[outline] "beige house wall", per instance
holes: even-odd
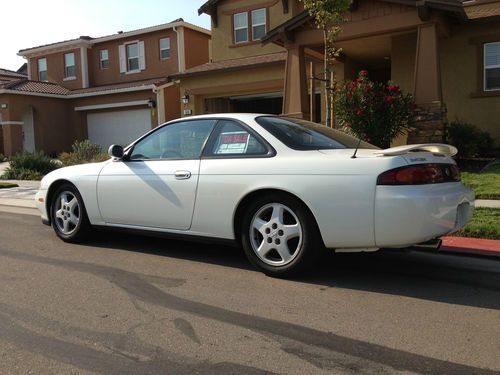
[[[257,94],[281,91],[283,90],[284,70],[284,62],[282,63],[261,67],[229,72],[212,72],[211,74],[186,77],[181,78],[181,95],[188,94],[190,99],[188,104],[181,104],[181,115],[186,110],[191,110],[193,115],[202,114],[206,112],[204,101],[208,98],[222,97]]]
[[[299,7],[291,0],[289,12],[285,14],[283,11],[283,5],[281,0],[239,0],[237,1],[222,1],[217,7],[217,27],[212,26],[212,40],[211,44],[213,61],[218,61],[237,58],[267,54],[277,52],[284,51],[284,48],[271,43],[264,46],[261,45],[260,41],[252,41],[248,43],[235,44],[233,41],[233,14],[245,11],[250,11],[253,9],[267,8],[267,31],[289,19],[299,11]]]
[[[482,86],[482,78],[479,73],[482,69],[483,60],[478,55],[478,46],[482,51],[483,43],[476,44],[473,39],[479,40],[483,37],[495,35],[499,38],[495,41],[500,41],[500,22],[493,23],[452,27],[450,38],[441,41],[441,70],[443,90],[443,100],[448,110],[448,121],[458,119],[469,122],[490,133],[496,141],[496,147],[500,147],[500,92],[496,91],[497,96],[481,97],[482,92],[478,92],[478,86]]]

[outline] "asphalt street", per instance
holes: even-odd
[[[272,279],[251,268],[238,248],[135,236],[122,233],[102,232],[85,245],[71,245],[60,241],[48,226],[41,225],[39,217],[0,211],[0,374],[258,374],[269,373],[292,374],[369,374],[378,373],[485,374],[500,373],[500,260],[442,254],[381,252],[372,254],[352,254],[326,255],[314,275],[296,280]]]

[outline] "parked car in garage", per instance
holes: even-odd
[[[42,181],[36,200],[43,222],[51,225],[62,240],[70,242],[83,241],[94,226],[122,228],[202,239],[223,239],[241,244],[249,260],[266,274],[274,276],[293,276],[313,266],[318,256],[325,247],[339,251],[374,251],[380,248],[412,246],[460,230],[471,217],[474,205],[474,193],[460,182],[460,175],[452,156],[458,151],[452,146],[441,144],[409,145],[382,150],[339,131],[303,120],[268,115],[246,114],[220,114],[197,116],[172,121],[147,133],[124,149],[116,144],[109,148],[111,159],[105,162],[62,168],[47,175]]]

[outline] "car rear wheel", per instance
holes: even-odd
[[[85,239],[88,235],[90,228],[90,224],[87,216],[82,197],[74,186],[69,184],[65,184],[58,189],[54,195],[51,205],[51,210],[52,226],[58,237],[67,242],[79,242]]]
[[[269,194],[253,202],[248,208],[242,224],[241,240],[245,252],[251,263],[270,276],[279,277],[291,277],[304,273],[314,262],[320,254],[323,246],[314,218],[305,205],[296,199],[285,195],[275,194]]]

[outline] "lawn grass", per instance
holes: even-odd
[[[453,236],[478,238],[500,240],[500,208],[488,208],[480,207],[475,209],[474,214],[470,222],[463,229],[458,232],[453,234]]]
[[[5,188],[9,188],[18,187],[18,185],[13,183],[1,182],[0,183],[0,189]]]
[[[489,165],[480,173],[475,173],[465,172],[461,173],[463,183],[473,189],[477,199],[500,199],[500,160],[497,160]]]

